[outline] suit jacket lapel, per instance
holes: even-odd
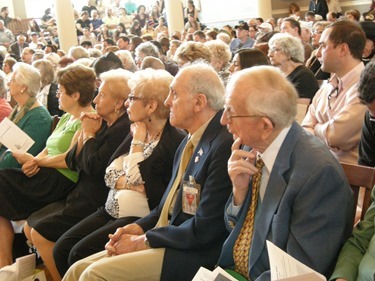
[[[219,132],[221,126],[219,121],[221,117],[222,111],[218,111],[215,115],[207,127],[201,138],[199,142],[195,148],[187,168],[183,177],[183,180],[187,181],[190,176],[196,177],[202,166],[205,162],[210,150],[212,141],[217,136],[212,132]],[[182,188],[180,188],[176,201],[171,220],[171,224],[182,209]]]
[[[262,253],[265,247],[266,239],[268,239],[267,235],[271,226],[273,217],[277,211],[280,202],[287,187],[287,183],[284,177],[285,172],[289,170],[290,166],[290,156],[297,141],[298,137],[297,135],[300,134],[302,129],[294,122],[283,143],[276,158],[267,186],[265,195],[263,201],[259,210],[259,214],[255,222],[252,246],[250,252],[250,271]]]

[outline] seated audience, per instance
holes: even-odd
[[[120,36],[126,36],[127,34],[126,28],[125,27],[123,23],[118,23],[117,26],[115,33],[114,31],[113,40],[116,41],[117,41]]]
[[[63,111],[59,108],[59,104],[57,96],[58,86],[55,82],[55,72],[53,64],[50,61],[43,59],[35,61],[32,65],[40,72],[41,78],[41,89],[36,97],[40,103],[46,107],[49,112],[51,116],[57,115],[62,117]]]
[[[69,169],[65,161],[65,156],[69,148],[74,145],[77,140],[75,135],[81,126],[79,119],[82,112],[92,111],[91,103],[94,90],[95,75],[91,69],[76,65],[61,70],[57,75],[59,86],[58,96],[60,109],[68,112],[61,119],[53,133],[48,139],[44,150],[35,157],[30,154],[13,153],[18,162],[22,164],[22,169],[6,169],[0,172],[0,197],[2,203],[0,207],[0,229],[2,234],[0,239],[0,267],[11,264],[12,258],[13,229],[9,221],[26,219],[34,212],[49,204],[63,197],[70,191],[78,177],[78,173]],[[18,68],[13,78],[19,83]],[[47,114],[50,121],[50,115],[44,107],[39,105]],[[33,121],[38,127],[42,127],[38,120]],[[37,82],[37,89],[39,90],[40,82],[34,77]],[[48,126],[48,135],[51,129],[51,121]],[[34,85],[28,81],[29,88]],[[35,72],[39,75],[38,71],[33,68]],[[38,131],[35,127],[33,131]]]
[[[228,45],[223,42],[215,40],[205,42],[205,46],[207,46],[211,54],[211,64],[213,67],[218,73],[224,84],[225,86],[227,83],[227,81],[229,77],[230,73],[228,70],[228,64],[232,57],[232,54]]]
[[[270,39],[268,56],[270,60],[271,65],[275,66],[282,70],[282,71],[291,83],[293,84],[297,91],[300,98],[307,98],[312,99],[317,91],[320,89],[316,78],[312,72],[308,68],[304,66],[304,49],[301,40],[288,34],[281,34],[276,34]]]
[[[189,30],[191,27],[194,31],[192,33],[195,31],[201,30],[199,22],[195,19],[193,14],[191,13],[189,13],[187,19],[188,19],[184,27],[186,29],[184,30]]]
[[[211,61],[211,54],[208,48],[205,44],[198,42],[192,42],[188,41],[190,42],[185,42],[178,47],[175,53],[174,60],[178,63],[179,67],[181,67],[186,64],[189,63],[193,62],[197,60],[201,60],[210,63]]]
[[[311,42],[314,49],[311,54],[310,58],[306,61],[306,67],[310,69],[314,74],[318,81],[321,80],[326,80],[330,78],[330,74],[321,70],[321,64],[317,56],[316,55],[318,51],[320,44],[319,46],[319,41],[324,30],[324,29],[331,23],[322,21],[317,21],[313,26],[313,32],[311,38],[312,38]]]
[[[230,235],[224,244],[218,265],[240,274],[247,280],[271,280],[268,254],[266,240],[270,241],[299,261],[326,276],[331,274],[339,250],[345,240],[350,234],[352,228],[353,196],[340,164],[317,138],[305,132],[295,121],[298,94],[293,86],[278,69],[268,66],[258,66],[235,73],[228,84],[225,108],[221,121],[233,135],[235,140],[228,163],[228,171],[232,182],[233,192],[226,205],[225,221]],[[332,213],[332,207],[341,211]],[[243,144],[252,150],[242,148]]]
[[[0,20],[0,46],[5,46],[3,47],[8,48],[15,40],[14,33],[13,35],[12,31],[5,27],[4,22],[3,20]]]
[[[17,38],[16,42],[15,42],[9,46],[9,51],[14,57],[17,61],[21,61],[21,57],[22,51],[23,49],[29,46],[29,45],[26,41],[26,36],[22,34],[21,34],[17,36]]]
[[[78,38],[83,35],[83,29],[86,28],[91,32],[93,32],[93,26],[90,19],[89,18],[89,13],[86,11],[82,11],[80,15],[80,18],[76,21],[75,25],[77,33]]]
[[[165,67],[163,62],[159,59],[154,57],[148,56],[142,60],[142,62],[140,68],[142,70],[149,68],[151,68],[157,70],[165,70]]]
[[[249,27],[246,23],[242,23],[240,24],[235,26],[236,34],[236,38],[231,41],[230,45],[230,49],[232,53],[234,53],[238,50],[244,48],[252,48],[255,42],[255,40],[250,38],[249,35]]]
[[[316,94],[302,123],[302,127],[317,137],[330,148],[331,151],[340,162],[345,162],[355,164],[358,162],[358,145],[360,137],[361,127],[366,108],[360,101],[357,95],[357,86],[360,74],[364,68],[364,64],[361,60],[365,42],[365,34],[358,24],[353,23],[349,21],[339,21],[332,24],[323,31],[320,41],[321,45],[317,53],[317,56],[321,62],[323,71],[331,73],[331,79]],[[342,45],[346,47],[341,49]]]
[[[353,231],[352,237],[348,239],[341,251],[333,274],[329,280],[345,281],[366,280],[373,280],[375,273],[375,253],[375,187],[372,192],[372,203],[365,215],[364,220],[359,222]],[[375,86],[375,61],[371,61],[366,67],[362,73],[358,85],[359,99],[367,106],[367,110],[362,129],[362,134],[359,152],[359,164],[367,166],[374,167],[375,163],[375,152],[374,148],[375,132],[374,120],[375,112],[374,108],[375,102],[374,90]]]
[[[312,46],[308,43],[304,42],[301,37],[301,33],[302,31],[300,23],[298,21],[291,17],[287,18],[284,18],[281,23],[280,32],[283,33],[287,33],[297,38],[302,42],[304,50],[304,63],[309,58],[310,58],[312,50],[313,50]]]
[[[54,258],[59,271],[62,277],[70,266],[76,261],[103,250],[109,234],[115,232],[117,228],[133,222],[137,219],[146,215],[158,205],[172,174],[174,154],[185,134],[171,126],[168,121],[169,109],[163,104],[169,92],[169,87],[173,77],[165,71],[146,70],[137,72],[128,83],[132,93],[125,102],[130,120],[134,122],[131,126],[131,131],[120,146],[112,156],[109,165],[106,170],[105,181],[110,190],[106,204],[93,214],[83,220],[68,231],[57,241],[54,250]]]
[[[9,119],[31,138],[36,142],[32,146],[28,151],[32,155],[36,155],[42,151],[51,132],[51,127],[52,121],[50,115],[43,105],[35,98],[40,90],[40,84],[41,78],[39,72],[33,67],[24,63],[17,63],[13,67],[14,71],[8,84],[10,95],[16,104],[13,110],[9,116]],[[7,149],[4,145],[0,144],[0,170],[6,168],[20,168],[21,166],[19,162],[13,157],[12,152]]]
[[[159,58],[159,54],[158,49],[155,45],[150,42],[145,42],[143,43],[142,43],[135,49],[135,53],[136,57],[135,61],[139,69],[141,66],[143,59],[147,56],[151,56],[157,58]]]
[[[120,60],[124,69],[134,73],[135,72],[138,70],[136,65],[130,52],[131,51],[125,50],[119,50],[115,52],[115,54]]]
[[[32,64],[32,58],[35,53],[35,50],[29,47],[26,47],[22,50],[21,55],[21,61],[28,64]]]
[[[250,68],[254,66],[261,65],[269,65],[268,57],[261,51],[257,49],[241,49],[237,51],[236,51],[231,64],[228,70],[233,74],[234,73],[243,69]]]
[[[181,41],[174,39],[170,41],[170,47],[168,51],[167,52],[166,56],[171,59],[173,59],[176,51],[179,46],[181,45]]]
[[[345,12],[345,15],[346,19],[355,23],[359,23],[361,15],[359,11],[355,9],[351,10],[349,10]]]
[[[229,178],[226,169],[232,140],[226,129],[219,124],[225,89],[218,75],[211,67],[201,63],[190,65],[180,70],[171,84],[170,91],[165,103],[171,109],[170,120],[172,126],[187,130],[189,134],[180,145],[175,156],[172,175],[167,189],[159,205],[146,216],[117,230],[111,237],[106,246],[107,251],[103,251],[77,262],[70,267],[63,280],[90,280],[97,278],[108,280],[123,280],[125,275],[128,279],[159,280],[191,280],[200,266],[212,269],[215,265],[223,242],[226,238],[223,216],[225,203],[230,192]],[[123,252],[124,247],[130,250]],[[182,186],[178,189],[182,180]]]

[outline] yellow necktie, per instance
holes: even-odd
[[[262,168],[264,164],[263,160],[258,156],[255,167],[258,169],[258,172],[253,175],[252,180],[252,184],[251,203],[246,216],[244,223],[242,227],[239,235],[234,245],[233,254],[235,265],[235,271],[248,278],[249,256],[249,252],[252,240],[254,224],[255,215],[257,207],[259,191],[262,173]]]
[[[156,227],[160,227],[167,226],[168,224],[168,214],[171,203],[174,196],[179,186],[183,176],[194,150],[194,146],[190,139],[186,145],[182,154],[178,171],[175,180],[167,197],[164,203],[161,214],[157,223]]]

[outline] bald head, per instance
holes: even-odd
[[[270,119],[276,128],[281,129],[287,127],[294,121],[296,114],[296,106],[298,95],[294,87],[284,76],[278,69],[268,66],[258,66],[235,73],[228,84],[227,89],[228,97],[235,101],[234,106],[246,111],[252,114],[266,116]]]

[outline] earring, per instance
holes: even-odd
[[[120,110],[119,109],[115,109],[115,113],[118,114],[120,113]]]
[[[149,122],[151,122],[151,118],[149,114],[148,118],[149,116]]]

